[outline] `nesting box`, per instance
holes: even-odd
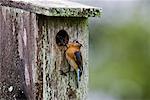
[[[49,1],[24,2],[16,1],[4,0],[0,0],[0,100],[72,100],[70,99],[79,100],[85,100],[87,95],[88,73],[88,41],[89,35],[87,19],[89,17],[100,16],[100,9],[79,4],[67,1],[61,1],[57,0]],[[75,77],[73,72],[62,73],[68,71],[69,67],[64,55],[65,49],[66,49],[64,45],[71,41],[77,39],[83,46],[81,50],[83,58],[83,74],[81,78],[81,82],[79,84],[79,88],[76,88],[75,81]]]

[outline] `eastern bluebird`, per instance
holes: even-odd
[[[78,89],[78,84],[81,79],[81,77],[83,70],[83,64],[82,57],[80,49],[82,45],[83,44],[81,44],[76,40],[74,40],[74,41],[67,44],[67,49],[65,53],[66,58],[71,67],[75,70],[77,77],[77,87]]]

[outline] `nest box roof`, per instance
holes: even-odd
[[[29,0],[25,2],[26,1],[20,0],[0,0],[0,5],[2,6],[6,6],[10,7],[17,8],[29,11],[35,13],[44,15],[49,16],[54,16],[71,17],[91,17],[100,16],[101,12],[101,9],[99,8],[88,6],[81,4],[73,2],[72,2],[65,0],[51,0],[37,1],[39,0],[35,1]]]

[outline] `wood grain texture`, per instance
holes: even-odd
[[[33,87],[32,77],[33,79],[32,72],[33,74],[32,69],[34,65],[34,58],[33,60],[35,50],[34,43],[35,38],[34,37],[34,32],[36,28],[34,26],[36,21],[36,17],[35,14],[34,14],[24,11],[7,7],[0,7],[0,39],[0,73],[0,90],[0,99],[9,100],[15,100],[13,99],[22,100],[27,99],[27,98],[31,100],[33,92]],[[13,91],[8,91],[11,86],[13,87]]]
[[[6,6],[16,8],[22,9],[24,10],[38,14],[40,14],[48,16],[56,16],[61,17],[59,16],[68,17],[93,17],[100,16],[101,14],[101,8],[94,7],[81,4],[65,0],[55,0],[39,1],[41,0],[35,1],[37,2],[31,0],[27,2],[26,2],[23,0],[0,0],[0,5],[2,6]]]
[[[16,100],[14,99],[21,100],[86,100],[87,95],[88,75],[88,33],[87,18],[83,18],[55,17],[49,17],[25,11],[20,9],[16,9],[9,7],[0,6],[0,100]],[[59,46],[56,44],[55,37],[58,32],[63,29],[66,30],[68,33],[70,41],[76,39],[83,44],[83,48],[81,50],[83,57],[83,69],[84,69],[80,84],[78,89],[76,88],[75,81],[75,74],[72,72],[66,73],[67,76],[61,75],[60,70],[64,71],[68,71],[69,67],[67,62],[64,56],[65,47]],[[10,87],[13,88],[10,92]]]
[[[43,76],[43,80],[42,84],[44,88],[43,89],[43,99],[46,100],[85,100],[86,98],[87,93],[88,75],[88,36],[87,23],[87,19],[85,18],[61,18],[51,17],[41,16],[39,15],[38,21],[41,22],[37,25],[39,25],[39,30],[43,30],[41,31],[40,31],[38,40],[39,40],[37,44],[40,44],[40,52],[41,53],[37,54],[40,58],[42,62]],[[79,89],[76,88],[75,74],[76,73],[72,72],[67,73],[67,76],[65,76],[61,75],[60,70],[62,70],[65,72],[69,69],[68,64],[65,59],[64,55],[65,49],[65,47],[61,47],[57,46],[55,39],[56,34],[62,29],[66,30],[68,33],[70,37],[70,41],[76,39],[83,44],[82,52],[84,61],[84,69],[83,76],[82,76],[80,84]],[[78,32],[78,37],[77,35]]]

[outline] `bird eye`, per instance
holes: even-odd
[[[80,43],[76,40],[73,41],[73,42],[78,44]]]

